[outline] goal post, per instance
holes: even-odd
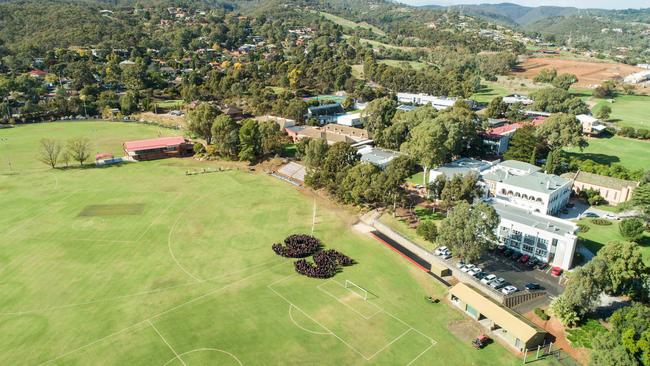
[[[345,288],[356,294],[362,298],[367,301],[368,295],[368,291],[363,288],[360,286],[349,280],[345,280]]]

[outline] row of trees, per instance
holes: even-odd
[[[64,144],[57,140],[48,138],[41,139],[40,143],[39,160],[54,169],[61,161],[67,167],[70,161],[74,161],[79,162],[80,166],[83,166],[83,163],[89,159],[91,154],[91,146],[89,138],[80,137],[75,138],[71,138]]]
[[[209,103],[201,103],[188,113],[188,130],[194,134],[204,139],[209,146],[208,153],[218,155],[225,158],[253,162],[265,156],[269,156],[281,153],[283,145],[288,142],[288,138],[277,123],[270,121],[260,122],[253,119],[245,119],[238,123],[227,115],[223,114],[213,105]]]
[[[414,169],[413,161],[407,156],[400,156],[396,158],[383,170],[371,164],[361,163],[356,149],[344,142],[339,142],[328,147],[326,140],[318,139],[302,140],[298,149],[308,170],[305,182],[315,189],[326,188],[335,198],[344,203],[358,205],[393,205],[404,201],[406,193],[402,185],[406,178],[411,175]]]

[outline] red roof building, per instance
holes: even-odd
[[[131,141],[123,143],[123,147],[126,154],[136,160],[149,160],[172,157],[188,156],[192,154],[192,144],[183,137],[179,136],[175,136],[173,137],[165,137],[153,139]]]

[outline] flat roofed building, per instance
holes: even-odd
[[[361,156],[360,160],[363,162],[367,162],[373,164],[381,169],[385,169],[391,161],[400,155],[398,152],[383,149],[370,146],[365,146],[358,150],[358,151]]]
[[[526,175],[513,175],[507,174],[502,181],[496,183],[495,196],[513,203],[520,207],[532,210],[532,211],[547,214],[555,214],[559,213],[561,209],[565,207],[570,198],[572,181],[558,176],[539,172],[534,172]]]
[[[336,118],[336,124],[346,126],[353,127],[362,126],[363,124],[360,113],[347,113],[345,114],[337,115]]]
[[[369,141],[367,131],[365,130],[347,126],[333,124],[329,124],[324,127],[304,126],[294,126],[285,128],[285,130],[290,137],[296,142],[304,138],[321,138],[326,140],[331,145],[337,142],[344,142],[354,144],[366,141]]]
[[[474,173],[478,175],[482,172],[490,168],[497,163],[469,158],[461,158],[449,163],[445,164],[435,169],[431,169],[429,175],[429,182],[434,182],[438,176],[443,175],[448,179],[452,178],[456,175],[460,175],[463,176],[469,173]]]
[[[460,99],[455,97],[435,96],[421,93],[417,94],[413,93],[397,93],[397,98],[398,102],[403,103],[408,103],[416,105],[426,105],[428,104],[438,110],[443,110],[451,107]],[[472,109],[475,105],[475,102],[468,100],[464,100]]]
[[[602,133],[607,127],[601,123],[598,119],[590,115],[581,114],[576,116],[576,117],[582,126],[582,133],[590,135],[598,135]]]
[[[276,123],[280,126],[281,129],[284,129],[288,127],[292,127],[296,125],[296,121],[292,119],[289,119],[281,117],[268,115],[263,115],[265,116],[260,116],[255,118],[256,120],[261,122],[272,121]]]
[[[504,306],[499,304],[473,287],[463,283],[458,283],[449,289],[449,297],[451,302],[462,310],[469,316],[481,324],[516,350],[521,352],[527,349],[531,350],[544,343],[546,336],[546,332],[542,329],[521,315],[510,309]]]
[[[617,205],[630,199],[635,188],[639,186],[639,182],[632,181],[611,177],[604,176],[580,171],[576,173],[566,173],[561,176],[573,182],[573,189],[577,194],[584,190],[591,189],[600,192],[599,194],[611,205]]]
[[[500,199],[493,199],[488,201],[500,217],[500,222],[496,233],[500,244],[504,245],[542,261],[566,269],[571,269],[577,241],[576,231],[577,227],[573,222],[548,215],[538,213],[515,206],[508,202]]]
[[[530,98],[526,96],[516,94],[512,94],[502,98],[503,102],[507,104],[510,104],[521,103],[524,105],[529,105],[534,103],[534,101]]]
[[[307,119],[315,118],[322,124],[328,123],[332,123],[336,122],[337,116],[345,112],[341,104],[339,103],[330,103],[321,105],[308,107],[307,114]]]

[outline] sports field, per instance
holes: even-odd
[[[608,138],[591,138],[587,140],[589,145],[581,152],[576,148],[565,149],[583,159],[589,159],[599,163],[608,165],[616,163],[620,164],[632,170],[640,169],[647,170],[650,165],[650,142],[641,140],[631,139],[616,136]]]
[[[607,105],[611,108],[612,112],[610,117],[610,121],[615,122],[618,127],[631,127],[639,129],[650,129],[650,97],[643,95],[620,95],[615,98],[611,104],[608,100],[596,99],[597,103],[591,111],[595,112],[603,106]]]
[[[444,303],[432,304],[424,300],[425,294],[443,298],[445,289],[389,249],[349,227],[354,217],[347,211],[327,204],[288,184],[264,174],[236,170],[187,176],[186,171],[211,166],[191,159],[170,159],[103,168],[52,170],[34,159],[40,137],[90,136],[96,143],[94,150],[118,153],[122,139],[154,137],[172,132],[142,125],[100,122],[39,124],[0,130],[0,295],[0,364],[113,365],[250,365],[309,364],[462,365],[517,365],[522,362],[496,343],[478,352],[469,345],[472,334],[461,333],[472,322]],[[295,274],[291,261],[277,257],[269,247],[289,234],[311,232],[315,208],[314,232],[328,247],[338,249],[358,262],[330,280],[309,279]],[[344,286],[347,279],[368,290],[368,301],[359,298],[359,291]]]

